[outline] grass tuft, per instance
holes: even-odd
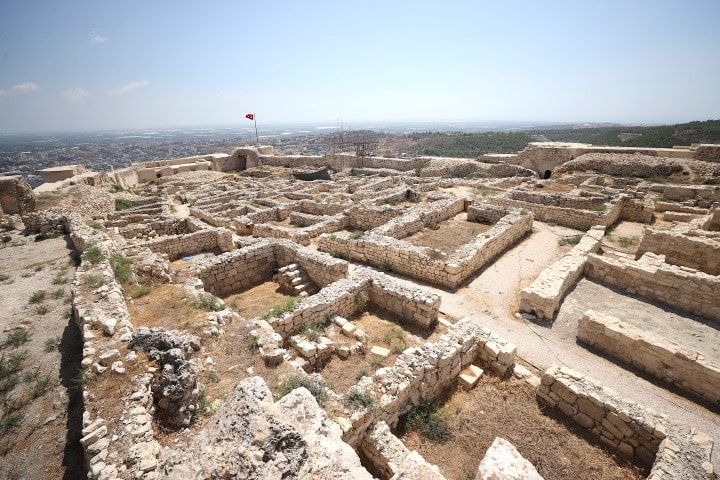
[[[260,316],[261,319],[266,320],[273,317],[278,316],[291,311],[294,310],[297,304],[301,300],[297,297],[291,297],[283,302],[274,306],[265,312]]]
[[[326,394],[323,386],[317,381],[307,377],[296,375],[292,375],[285,380],[281,386],[277,394],[278,398],[281,398],[285,396],[295,389],[301,387],[305,387],[315,398],[320,406],[324,402]]]

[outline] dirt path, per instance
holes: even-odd
[[[554,363],[582,372],[618,392],[620,396],[667,414],[708,434],[716,440],[720,440],[720,416],[693,402],[656,385],[613,363],[581,347],[561,329],[547,328],[514,316],[517,310],[519,290],[530,283],[545,268],[561,257],[566,248],[558,246],[558,235],[571,235],[578,232],[555,226],[550,226],[536,221],[533,233],[498,259],[495,263],[471,280],[469,284],[454,293],[423,285],[423,287],[442,296],[441,312],[455,318],[470,317],[516,344],[518,348],[518,356],[541,372]],[[713,450],[713,463],[716,469],[720,469],[720,447]]]
[[[10,241],[0,246],[0,332],[0,360],[4,363],[0,409],[0,478],[79,478],[84,476],[83,453],[79,441],[82,424],[82,393],[74,380],[79,372],[82,355],[82,345],[79,331],[70,315],[70,286],[75,268],[70,262],[68,245],[63,237],[34,242],[33,237],[26,237],[13,232]],[[8,369],[13,359],[17,359],[15,368]]]

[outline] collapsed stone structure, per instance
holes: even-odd
[[[718,322],[720,194],[710,186],[653,184],[636,178],[615,178],[575,170],[597,162],[598,155],[638,155],[635,149],[614,150],[592,146],[533,145],[519,155],[476,160],[274,156],[269,148],[238,149],[231,153],[145,163],[108,173],[110,181],[134,192],[97,197],[102,207],[82,215],[59,208],[22,217],[30,232],[68,232],[75,248],[86,253],[73,284],[73,311],[84,340],[82,365],[97,378],[84,386],[85,411],[83,439],[91,479],[236,477],[255,478],[371,478],[367,464],[383,478],[443,478],[441,471],[407,448],[393,432],[401,417],[423,401],[438,398],[456,385],[473,389],[484,370],[520,376],[518,345],[492,332],[475,314],[449,322],[441,316],[442,295],[408,282],[408,277],[454,293],[542,225],[559,225],[577,231],[577,242],[516,295],[520,310],[551,323],[568,292],[580,278],[593,278],[631,294],[644,296]],[[540,400],[571,418],[610,448],[651,467],[650,478],[674,478],[684,471],[687,478],[712,478],[712,438],[651,411],[620,399],[580,373],[552,366],[539,378],[527,374]],[[679,344],[665,344],[600,313],[589,312],[579,321],[578,339],[709,402],[718,403],[717,365]],[[330,399],[324,407],[303,387],[278,400],[252,367],[237,374],[237,387],[202,428],[192,427],[204,400],[201,379],[215,364],[205,351],[222,340],[229,350],[248,343],[266,369],[283,369],[318,386]],[[343,396],[323,382],[323,366],[334,359],[347,360],[367,355],[388,356],[390,350],[371,344],[369,332],[357,326],[355,318],[370,307],[390,313],[402,323],[424,331],[442,330],[433,340],[409,344],[392,356],[392,363],[360,376]],[[141,325],[130,314],[129,280],[118,278],[115,268],[120,257],[133,261],[132,279],[181,287],[190,305],[205,304],[212,308],[191,324],[192,333]],[[270,281],[299,296],[288,308],[244,319],[224,300]],[[441,229],[456,219],[473,225],[469,240],[450,253],[418,244],[415,234]],[[254,178],[253,168],[327,166],[336,170],[331,181],[300,182],[285,174]],[[625,221],[644,225],[635,255],[609,249],[605,230]],[[642,150],[643,155],[666,158],[659,165],[680,161],[716,163],[716,147],[701,146],[693,150]],[[525,478],[540,477],[509,445],[499,442],[479,465],[478,478],[493,478],[493,457],[502,449]],[[107,379],[125,375],[128,387],[116,411],[103,406],[98,398]],[[188,428],[188,435],[170,444],[155,434],[161,428]],[[557,183],[536,179],[547,171],[567,172]],[[368,400],[366,405],[343,403],[351,393]],[[131,203],[130,209],[112,211],[117,197]],[[231,327],[242,326],[246,339],[226,334]],[[324,333],[308,337],[307,330],[321,326]]]

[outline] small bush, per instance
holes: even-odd
[[[529,211],[525,209],[520,209],[519,214],[523,216],[525,216],[529,214]]]
[[[434,223],[430,223],[432,224],[428,225],[428,228],[434,231],[435,231],[439,230],[440,226],[440,224],[436,222]]]
[[[492,196],[498,195],[500,193],[497,191],[485,188],[480,188],[478,191],[479,195],[483,197]]]
[[[98,275],[94,275],[84,275],[84,281],[87,286],[94,289],[99,287],[105,284],[104,277]]]
[[[60,342],[60,338],[58,337],[52,337],[45,340],[44,345],[44,351],[47,353],[51,352],[55,350],[59,347]]]
[[[567,237],[563,237],[558,240],[558,242],[560,246],[569,245],[576,245],[580,242],[583,237],[583,235],[575,235],[573,236]]]
[[[155,285],[143,283],[138,283],[136,284],[131,284],[125,287],[126,292],[132,299],[140,298],[149,294],[153,289]]]
[[[96,230],[100,230],[102,227],[102,225],[100,223],[96,222],[90,222],[88,225],[92,228]]]
[[[429,400],[423,400],[419,405],[415,407],[401,419],[401,424],[405,429],[418,431],[424,437],[433,442],[440,443],[445,443],[454,436],[451,429],[438,413],[439,407],[436,403]]]
[[[114,203],[115,205],[115,211],[122,211],[128,209],[133,208],[139,205],[141,203],[134,201],[118,198],[117,198]]]
[[[44,315],[49,312],[49,306],[48,308],[45,304],[37,306],[35,310],[37,314],[42,315]]]
[[[89,245],[82,254],[82,258],[87,261],[94,265],[98,264],[106,258],[101,251],[98,246],[94,245]]]
[[[346,405],[351,406],[361,407],[369,410],[373,410],[376,406],[375,400],[370,394],[356,390],[353,390],[346,395],[344,402]]]
[[[592,211],[597,212],[603,212],[607,210],[607,205],[603,203],[602,203],[592,207]]]
[[[621,246],[625,247],[629,247],[638,244],[639,241],[638,237],[634,236],[621,236],[618,241]]]
[[[27,330],[21,328],[17,328],[8,333],[4,342],[3,341],[3,346],[11,346],[14,348],[16,348],[30,340],[30,336]]]
[[[199,392],[195,410],[193,413],[191,420],[191,423],[194,423],[208,412],[210,408],[210,400],[207,394],[205,386],[201,384],[198,384]]]
[[[350,235],[350,239],[354,240],[358,240],[359,239],[363,236],[364,232],[361,230],[354,230]]]
[[[359,291],[355,296],[355,302],[356,306],[360,312],[365,312],[368,306],[369,298],[368,294],[364,291]]]
[[[112,184],[114,185],[111,185],[110,190],[113,194],[114,193],[124,192],[126,190],[121,186],[116,184]]]
[[[76,376],[73,381],[77,387],[81,388],[85,388],[90,382],[92,378],[92,371],[87,368],[83,368],[78,371]]]
[[[18,373],[22,370],[25,359],[27,355],[26,349],[21,351],[15,351],[10,353],[7,357],[3,354],[0,358],[0,379],[4,379]]]
[[[64,274],[65,273],[60,272],[53,278],[52,283],[54,285],[63,285],[68,283],[69,281],[68,277]]]
[[[3,415],[0,419],[0,433],[4,434],[20,425],[24,417],[20,414],[11,414],[7,415]]]
[[[36,304],[44,302],[46,298],[46,291],[44,290],[38,290],[40,291],[35,291],[31,296],[29,300],[30,305],[31,304]]]
[[[217,297],[210,295],[204,295],[194,302],[194,304],[196,307],[204,310],[217,312],[225,309],[224,305]]]
[[[370,376],[367,370],[363,369],[359,371],[355,378],[356,378],[357,381],[361,380],[362,378],[366,376]]]
[[[255,335],[249,334],[246,338],[246,345],[249,351],[254,352],[259,350],[260,346],[259,337]]]
[[[422,171],[430,165],[430,161],[426,160],[419,163],[419,164],[415,166],[415,172],[416,176],[419,176]]]
[[[392,266],[388,263],[384,263],[379,267],[381,271],[385,273],[389,273],[393,272],[393,270]]]
[[[6,281],[6,280],[10,279],[10,277],[9,275],[4,273],[0,273],[0,282]]]
[[[295,389],[301,387],[305,387],[315,398],[318,404],[322,405],[326,395],[324,387],[318,382],[308,377],[293,375],[287,378],[283,383],[278,392],[278,398],[281,398],[285,396]]]
[[[43,375],[37,376],[30,388],[30,392],[33,399],[39,398],[49,391],[54,385],[50,374],[45,374]]]
[[[260,318],[264,320],[289,312],[295,309],[296,306],[299,301],[299,297],[290,297],[285,301],[272,307],[261,315]]]
[[[20,377],[16,374],[10,374],[1,379],[0,380],[0,394],[5,395],[12,391],[20,382]]]
[[[303,327],[299,333],[308,339],[308,340],[313,341],[319,337],[325,334],[327,328],[325,324],[319,323],[311,323],[303,326]]]
[[[61,299],[65,294],[65,290],[62,288],[58,288],[60,289],[57,289],[52,292],[51,293],[52,298],[58,300],[56,299]]]
[[[132,267],[132,261],[123,255],[119,253],[113,253],[110,258],[110,264],[117,280],[121,282],[127,282],[131,279],[133,274]]]

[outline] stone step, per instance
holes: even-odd
[[[474,365],[469,365],[459,376],[459,381],[462,386],[467,390],[474,388],[484,372],[482,369]]]
[[[304,290],[308,287],[307,286],[306,284],[299,284],[301,285],[296,285],[294,286],[294,290],[297,292],[306,291]]]
[[[298,285],[303,284],[303,278],[299,277],[295,277],[297,278],[293,278],[290,282],[291,285]]]

